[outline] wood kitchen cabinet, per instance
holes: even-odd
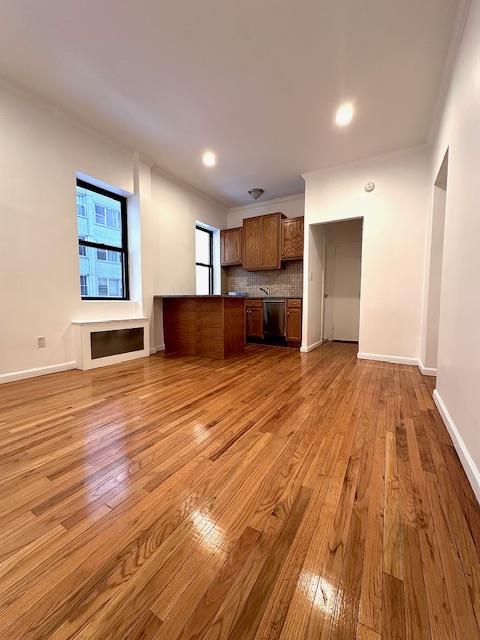
[[[259,299],[257,300],[246,300],[245,306],[246,320],[246,338],[264,338],[263,317],[263,301]]]
[[[245,269],[251,271],[262,270],[281,269],[281,221],[285,217],[283,213],[275,213],[244,219],[243,224],[243,265]]]
[[[286,307],[287,312],[286,325],[287,343],[300,343],[302,336],[302,303],[301,299],[288,299]]]
[[[239,228],[235,228],[223,230],[220,233],[221,259],[221,266],[242,265],[242,227]]]
[[[286,260],[303,259],[304,239],[304,217],[300,217],[296,218],[284,219],[281,223],[281,259]]]

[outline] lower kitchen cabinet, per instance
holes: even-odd
[[[287,318],[286,319],[286,337],[288,343],[300,343],[302,338],[302,303],[301,299],[288,299],[286,307]]]
[[[262,300],[247,300],[245,305],[246,315],[246,338],[263,338],[264,334],[263,323],[263,304]]]

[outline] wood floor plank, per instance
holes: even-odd
[[[381,633],[382,640],[405,640],[406,636],[405,606],[403,582],[395,577],[384,572],[383,581],[384,579],[383,590],[383,600],[382,635]]]
[[[354,640],[464,640],[480,640],[480,509],[431,396],[434,384],[414,367],[358,360],[355,345],[330,342],[308,354],[251,344],[242,355],[222,362],[194,357],[167,357],[163,354],[90,371],[72,371],[0,385],[0,637],[10,640],[194,640]]]
[[[385,478],[384,539],[384,550],[383,561],[384,571],[393,576],[399,579],[403,579],[403,547],[401,521],[401,511],[396,440],[396,430],[386,432]]]
[[[407,640],[430,640],[431,636],[426,591],[427,590],[423,573],[418,530],[405,524],[403,526],[403,535],[405,554],[405,560],[404,564],[405,570],[405,608],[406,636]]]
[[[356,640],[381,640],[381,636],[376,632],[360,623],[359,623],[357,627],[357,631]]]

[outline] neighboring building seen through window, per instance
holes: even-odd
[[[197,225],[195,230],[196,238],[196,294],[203,295],[213,294],[213,232],[207,229]]]
[[[126,198],[81,181],[77,179],[77,216],[80,266],[80,287],[81,297],[85,299],[128,299],[128,259]]]

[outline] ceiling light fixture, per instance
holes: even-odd
[[[335,121],[337,125],[342,127],[348,125],[352,121],[354,110],[352,103],[347,102],[339,106],[336,112]]]
[[[215,153],[209,150],[208,150],[203,153],[202,159],[204,164],[204,165],[208,167],[212,167],[216,165],[216,157]]]
[[[248,191],[248,192],[251,197],[256,200],[262,196],[264,192],[265,191],[261,188],[253,188]]]

